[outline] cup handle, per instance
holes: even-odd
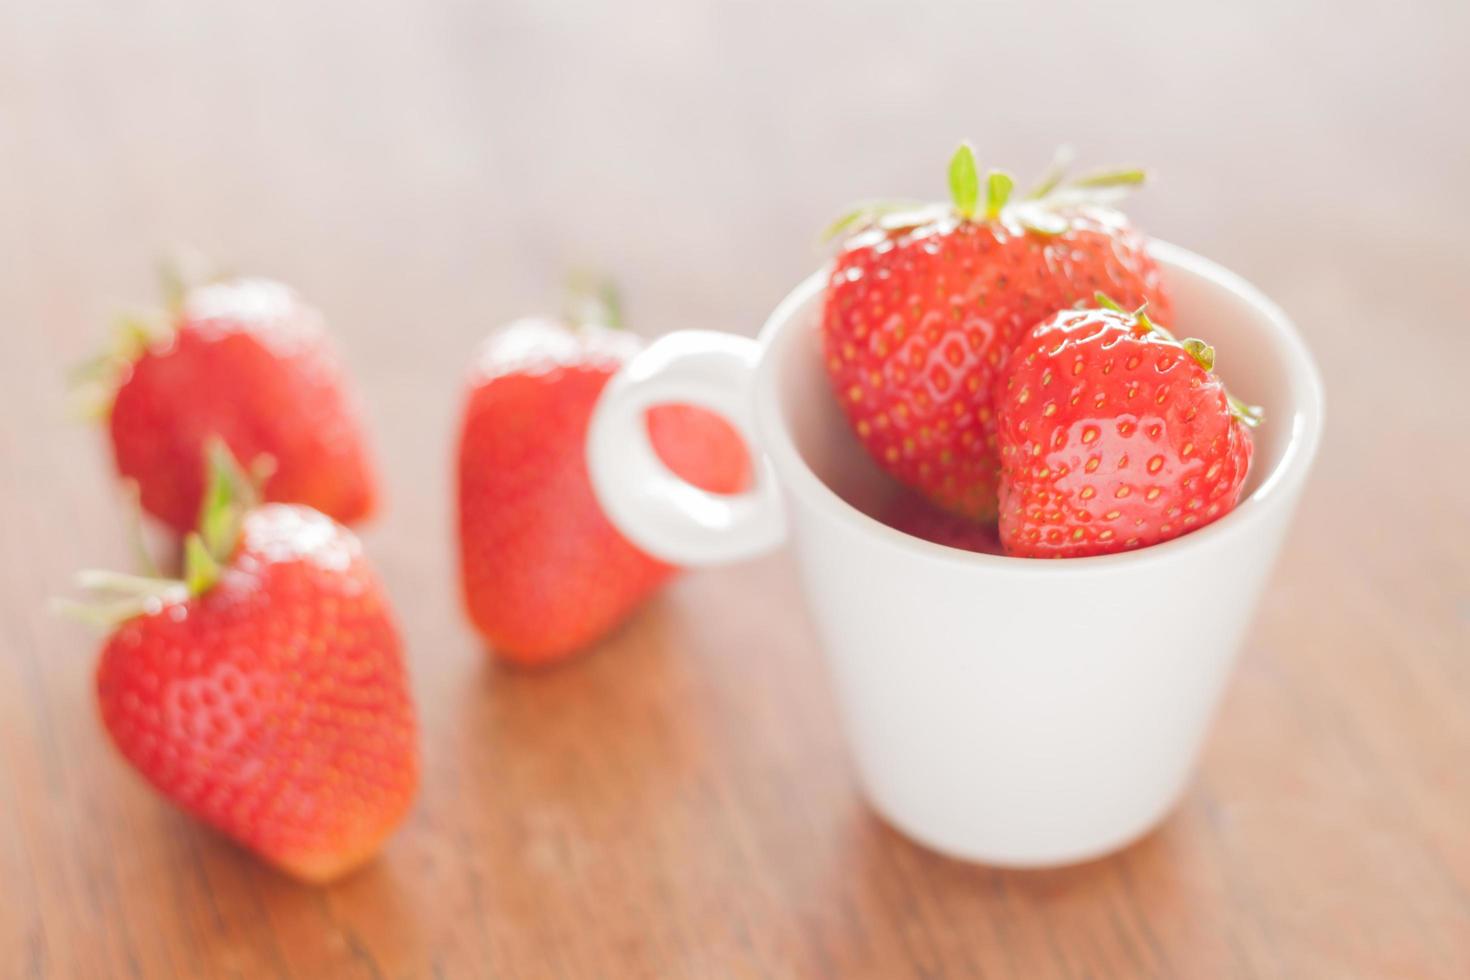
[[[605,386],[590,421],[586,452],[592,486],[609,520],[633,543],[656,558],[678,565],[712,565],[738,561],[772,550],[784,540],[787,529],[773,470],[754,439],[752,381],[761,348],[757,341],[722,332],[689,330],[664,335],[635,356]],[[751,458],[753,487],[737,495],[707,493],[678,477],[662,463],[651,444],[645,419],[648,408],[671,403],[691,404],[720,414],[742,435]]]

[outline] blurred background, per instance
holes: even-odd
[[[654,971],[744,962],[775,974],[973,965],[1006,943],[974,923],[1028,919],[1045,911],[1069,948],[1107,951],[1117,928],[1076,889],[1137,887],[1152,898],[1119,899],[1137,946],[1102,964],[1057,953],[1057,974],[1459,975],[1470,959],[1470,857],[1465,844],[1470,552],[1465,445],[1470,286],[1463,246],[1470,195],[1470,4],[1243,1],[1228,3],[568,2],[564,0],[201,3],[178,0],[0,2],[0,786],[0,959],[43,974],[81,975],[81,923],[127,904],[131,919],[96,940],[110,962],[197,975],[210,971],[427,973],[446,948],[501,967],[584,934],[589,913],[534,871],[569,866],[643,915],[561,962],[573,975],[611,949]],[[785,559],[691,577],[604,653],[539,684],[484,675],[483,656],[459,618],[450,546],[449,467],[461,376],[484,332],[520,314],[556,308],[568,268],[600,268],[623,283],[629,322],[647,335],[690,326],[754,333],[782,294],[824,260],[816,235],[851,200],[877,196],[943,197],[947,156],[961,137],[1025,181],[1066,141],[1085,165],[1144,164],[1158,176],[1129,208],[1146,230],[1233,267],[1286,307],[1318,354],[1328,388],[1328,440],[1198,790],[1162,844],[1107,870],[1020,881],[952,867],[913,850],[862,815]],[[110,756],[90,712],[91,640],[41,611],[77,567],[128,563],[102,441],[66,418],[61,374],[100,345],[113,311],[155,301],[154,260],[184,242],[233,268],[284,278],[327,313],[365,400],[389,499],[367,542],[403,615],[431,759],[420,812],[380,869],[318,903],[167,814]],[[644,779],[634,790],[580,779],[578,766],[527,753],[548,744]],[[608,836],[625,842],[615,868],[589,858]],[[150,948],[147,932],[176,929],[196,938]],[[1262,854],[1294,855],[1293,871],[1281,875]],[[261,953],[256,928],[276,931],[276,953]],[[577,727],[603,711],[624,728]]]
[[[229,266],[288,278],[329,313],[366,385],[377,430],[391,433],[419,385],[455,379],[477,337],[507,317],[556,305],[568,266],[601,267],[625,285],[631,321],[645,333],[692,326],[754,332],[776,300],[822,258],[815,235],[849,201],[880,195],[942,196],[945,159],[959,137],[973,139],[983,163],[1035,175],[1064,140],[1089,164],[1146,164],[1158,178],[1131,206],[1145,228],[1243,272],[1293,313],[1309,336],[1338,328],[1334,343],[1364,345],[1374,333],[1417,339],[1441,354],[1415,370],[1446,370],[1467,351],[1461,254],[1470,147],[1465,131],[1470,8],[1453,0],[1405,5],[1249,0],[1229,4],[701,3],[476,2],[200,4],[142,0],[126,3],[6,4],[0,11],[0,280],[12,377],[37,407],[55,395],[51,367],[89,354],[116,306],[150,300],[152,262],[169,244],[191,243]],[[412,457],[388,475],[400,484],[439,472],[453,402],[439,398],[424,438],[400,440]],[[1319,344],[1338,413],[1379,386],[1346,370],[1327,343]],[[1340,446],[1360,419],[1334,413],[1331,439]]]

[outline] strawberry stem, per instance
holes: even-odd
[[[614,329],[625,328],[620,294],[612,280],[584,271],[575,271],[569,276],[566,296],[565,319],[574,326],[591,324]]]
[[[979,199],[979,177],[973,149],[968,142],[962,142],[952,156],[949,167],[949,182],[954,209],[963,220],[970,220],[975,214]]]

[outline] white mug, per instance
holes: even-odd
[[[1169,542],[1123,554],[1051,562],[965,552],[905,535],[871,517],[892,489],[851,433],[823,372],[819,329],[827,272],[812,275],[779,305],[756,340],[716,332],[680,331],[653,342],[608,384],[592,419],[587,448],[592,483],[611,520],[639,547],[674,564],[707,565],[754,556],[791,538],[809,605],[829,663],[861,783],[874,808],[902,833],[951,856],[1005,866],[1044,866],[1085,860],[1120,848],[1149,831],[1170,811],[1185,786],[1319,445],[1323,422],[1323,388],[1313,358],[1281,310],[1240,277],[1177,246],[1153,247],[1173,296],[1177,332],[1211,341],[1233,393],[1266,409],[1246,490],[1239,505],[1219,521]],[[647,407],[670,402],[698,404],[725,416],[757,448],[754,487],[739,496],[712,495],[680,481],[657,460],[642,420]]]

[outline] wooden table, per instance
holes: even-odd
[[[86,2],[0,6],[0,975],[62,977],[630,977],[653,976],[1463,977],[1470,974],[1470,476],[1467,462],[1470,279],[1464,257],[1470,198],[1465,4],[1415,5],[1391,19],[1334,5],[1239,3],[1205,14],[1161,1],[1139,8],[954,10],[941,5],[623,4],[213,4]],[[1095,162],[1146,161],[1165,177],[1134,209],[1146,227],[1234,266],[1286,306],[1317,350],[1330,392],[1328,441],[1191,793],[1162,829],[1116,858],[1051,873],[1004,873],[936,858],[885,828],[858,799],[811,630],[787,556],[685,577],[591,657],[535,677],[492,668],[457,612],[448,477],[459,379],[477,337],[506,318],[553,305],[564,268],[589,263],[619,275],[644,333],[697,325],[752,332],[775,301],[819,260],[812,235],[844,201],[880,193],[937,194],[947,151],[961,134],[1024,173],[1065,136]],[[59,372],[97,344],[117,303],[147,301],[157,249],[178,240],[297,284],[331,315],[368,404],[391,504],[365,540],[400,607],[423,724],[427,771],[418,808],[378,862],[340,885],[316,891],[275,875],[160,803],[111,753],[93,711],[94,638],[43,611],[79,566],[125,567],[119,507],[98,436],[66,419]]]

